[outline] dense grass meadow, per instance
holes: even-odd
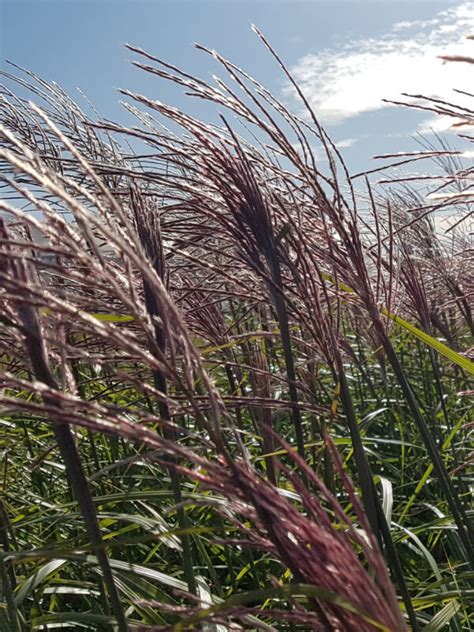
[[[293,112],[248,73],[211,50],[219,77],[212,85],[131,46],[137,71],[155,76],[157,93],[146,96],[122,90],[123,105],[136,122],[128,127],[104,120],[86,104],[83,109],[58,86],[12,65],[3,75],[0,101],[0,631],[64,630],[175,631],[271,630],[340,632],[469,631],[474,629],[474,544],[472,412],[474,262],[472,240],[472,166],[442,138],[421,141],[419,151],[385,156],[383,167],[352,175],[278,55],[256,29],[256,35],[301,102]],[[453,117],[458,141],[469,147],[474,111],[434,99],[406,95],[406,105]],[[162,81],[173,82],[193,100],[205,100],[219,115],[217,126],[156,100]],[[441,229],[439,216],[452,217]]]

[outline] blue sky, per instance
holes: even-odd
[[[371,156],[378,153],[399,151],[415,147],[411,137],[421,130],[430,135],[431,126],[443,131],[451,122],[408,110],[383,106],[382,97],[395,98],[404,90],[451,98],[453,87],[471,90],[474,67],[468,64],[443,64],[436,56],[440,54],[474,55],[474,42],[465,37],[474,34],[474,2],[425,0],[400,1],[238,0],[94,0],[0,0],[0,56],[5,69],[5,58],[27,67],[48,80],[55,80],[73,95],[77,85],[87,94],[104,117],[121,121],[128,120],[118,104],[117,87],[125,87],[205,116],[209,113],[205,107],[188,99],[171,86],[136,69],[129,62],[133,56],[122,47],[127,41],[208,80],[217,68],[211,60],[193,48],[193,42],[199,42],[217,50],[250,72],[297,111],[301,108],[275,64],[249,28],[252,21],[261,28],[298,79],[333,139],[339,143],[352,170],[370,167]]]

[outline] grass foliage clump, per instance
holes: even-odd
[[[207,48],[227,78],[209,84],[132,46],[139,69],[182,87],[189,96],[215,104],[220,121],[212,125],[161,102],[124,90],[124,106],[137,122],[128,128],[87,114],[59,88],[21,69],[5,76],[0,98],[0,380],[1,384],[0,621],[1,631],[52,630],[304,630],[339,631],[471,630],[474,593],[471,416],[473,258],[470,233],[470,171],[443,142],[397,158],[396,164],[431,158],[437,161],[428,191],[393,169],[352,176],[293,78],[263,35],[254,29],[300,98],[305,113],[295,115],[244,70]],[[418,97],[415,106],[471,120],[474,112]],[[436,228],[440,212],[454,216],[445,235]]]

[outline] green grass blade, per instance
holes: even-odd
[[[453,600],[447,603],[431,620],[428,625],[424,627],[422,632],[437,632],[445,628],[446,624],[447,625],[460,609],[460,604],[455,598]]]

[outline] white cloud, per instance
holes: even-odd
[[[338,149],[341,149],[348,148],[354,145],[359,140],[356,138],[347,138],[336,142],[335,144]]]
[[[325,50],[308,54],[299,60],[291,71],[324,123],[337,123],[365,112],[374,111],[388,106],[381,99],[400,100],[401,93],[406,92],[438,97],[474,107],[474,99],[454,94],[452,88],[470,90],[474,76],[474,65],[465,63],[446,63],[439,59],[439,55],[453,55],[474,56],[474,41],[465,38],[474,32],[474,2],[469,1],[438,13],[430,20],[396,23],[389,33],[379,38],[369,38],[352,41],[342,48]],[[436,124],[432,121],[431,127],[438,125],[447,126],[447,120]],[[424,124],[427,130],[431,125]]]
[[[434,116],[426,119],[419,125],[417,131],[422,134],[426,134],[431,132],[440,133],[448,131],[457,119],[450,116],[438,115],[434,115]]]
[[[431,217],[434,223],[435,230],[440,238],[451,239],[457,234],[469,235],[472,231],[474,227],[474,223],[471,218],[467,217],[455,228],[450,233],[449,230],[462,218],[462,214],[452,213],[448,215],[444,214],[435,214]]]
[[[422,134],[427,134],[431,132],[440,133],[450,130],[462,133],[471,133],[474,129],[474,124],[461,118],[451,117],[453,116],[435,115],[434,116],[426,119],[419,125],[416,131]],[[469,102],[464,104],[474,109],[474,99]],[[461,104],[461,101],[465,101],[465,99],[461,99],[456,96],[455,102]]]
[[[346,149],[352,146],[360,140],[356,138],[346,138],[333,142],[338,150]],[[315,159],[319,161],[327,160],[326,152],[322,145],[317,146],[313,144],[311,146],[311,150]],[[300,144],[301,143],[292,143],[292,147],[301,155],[304,153]]]

